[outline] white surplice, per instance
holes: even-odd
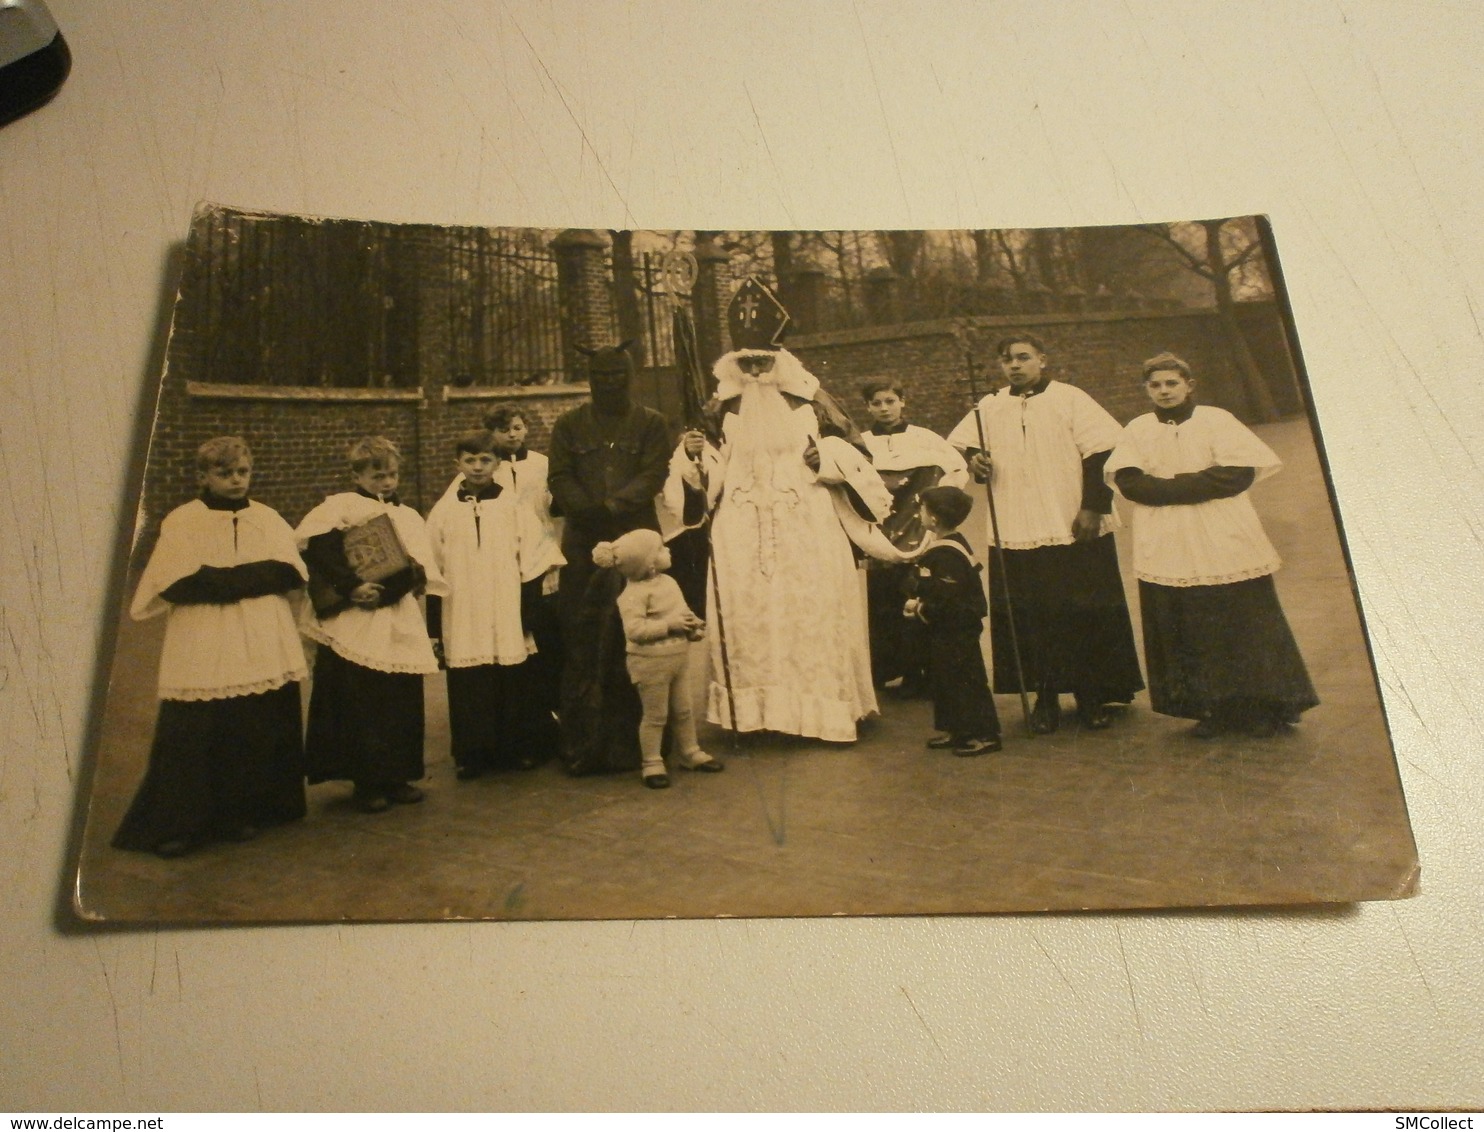
[[[416,596],[410,592],[391,605],[369,610],[356,606],[324,619],[318,618],[310,604],[306,603],[299,630],[306,636],[333,649],[340,656],[363,667],[391,673],[429,674],[439,671],[421,608]],[[425,570],[426,592],[447,597],[448,589],[433,553],[422,517],[412,508],[349,491],[331,495],[306,515],[294,533],[301,550],[316,535],[357,526],[382,513],[389,516],[408,557]]]
[[[279,593],[220,604],[200,603],[173,605],[159,595],[173,584],[196,573],[203,566],[226,567],[266,560],[281,561],[293,566],[306,581],[308,573],[295,545],[293,531],[275,510],[255,501],[236,511],[214,509],[195,499],[170,512],[162,522],[160,537],[141,578],[129,611],[136,621],[169,612],[157,680],[161,699],[199,701],[264,693],[307,677],[306,661],[287,598]]]
[[[1050,380],[1043,391],[1027,396],[1016,395],[1009,385],[986,397],[949,433],[948,442],[962,451],[982,449],[987,442],[993,469],[991,478],[1001,542],[1005,549],[1018,550],[1073,543],[1072,525],[1082,505],[1082,459],[1114,447],[1123,433],[1116,420],[1082,389]],[[1103,517],[1100,535],[1122,526],[1115,511]],[[976,413],[982,423],[985,438],[981,442]]]
[[[442,628],[446,662],[451,669],[491,664],[520,665],[534,650],[534,644],[523,631],[520,604],[521,570],[518,556],[519,504],[513,487],[504,487],[498,497],[487,499],[460,498],[458,491],[464,480],[461,475],[430,511],[427,522],[428,535],[437,563],[451,593],[443,599]]]
[[[1187,505],[1145,506],[1133,502],[1133,565],[1140,580],[1167,586],[1221,585],[1269,575],[1280,567],[1281,559],[1265,533],[1246,490],[1240,494]],[[1282,463],[1273,451],[1226,410],[1198,404],[1186,421],[1164,423],[1152,412],[1130,422],[1104,468],[1107,481],[1113,486],[1116,472],[1129,466],[1161,479],[1218,466],[1254,468],[1256,482],[1277,473]]]

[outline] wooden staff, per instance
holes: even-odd
[[[1037,733],[1032,724],[1032,712],[1025,679],[1003,546],[999,529],[995,499],[992,483],[993,469],[985,479],[985,484],[995,561],[1003,592],[1009,629],[1009,638],[1027,735],[1034,738]],[[992,457],[987,444],[978,391],[976,364],[971,350],[965,349],[965,359],[971,398],[971,407],[977,427],[980,450],[992,463]]]

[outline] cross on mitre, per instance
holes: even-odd
[[[786,311],[773,293],[756,279],[748,277],[735,292],[728,306],[727,317],[733,350],[776,350],[781,348],[783,333],[790,320]]]

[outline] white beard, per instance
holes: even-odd
[[[744,380],[735,428],[729,431],[733,445],[730,461],[740,475],[735,482],[743,486],[762,484],[777,488],[795,486],[799,482],[808,435],[800,426],[800,414],[790,405],[776,385],[769,381],[770,373]]]

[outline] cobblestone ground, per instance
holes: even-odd
[[[730,764],[723,775],[677,774],[669,791],[643,790],[636,774],[573,780],[554,766],[457,783],[448,754],[442,678],[428,679],[427,801],[369,817],[350,808],[347,784],[313,787],[308,819],[245,844],[213,845],[173,862],[106,846],[141,776],[155,714],[153,683],[162,622],[121,628],[81,855],[80,903],[89,916],[130,921],[260,921],[888,914],[1328,902],[1405,894],[1415,883],[1415,854],[1389,741],[1319,465],[1305,422],[1296,419],[1257,430],[1286,460],[1284,472],[1254,489],[1259,512],[1286,565],[1277,577],[1280,595],[1323,702],[1292,732],[1271,740],[1190,738],[1188,723],[1151,714],[1143,695],[1105,732],[1082,732],[1071,712],[1054,736],[1024,737],[1018,697],[998,698],[1007,738],[1004,753],[970,759],[925,750],[931,705],[890,699],[852,747],[836,748],[775,737],[744,737],[738,745],[714,730],[702,740]],[[1125,578],[1137,627],[1137,587]]]

